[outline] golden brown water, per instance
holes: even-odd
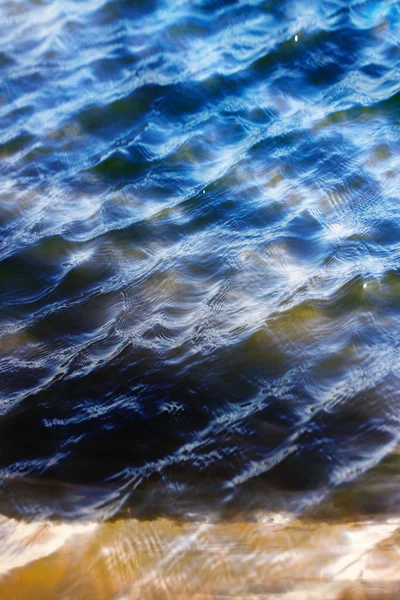
[[[7,560],[2,564],[3,572],[0,583],[1,597],[18,599],[39,598],[58,599],[81,598],[149,600],[177,598],[197,599],[244,598],[314,599],[375,598],[398,598],[400,592],[399,569],[400,536],[398,532],[399,519],[334,522],[297,521],[280,515],[271,515],[251,524],[243,522],[216,524],[198,522],[179,524],[166,519],[151,521],[121,520],[103,525],[72,526],[43,524],[24,531],[24,525],[13,522],[1,523],[13,534],[7,543],[24,556],[22,549],[28,545],[25,565],[17,566],[15,556],[13,569],[7,573]]]
[[[400,594],[400,519],[392,507],[382,502],[383,490],[390,474],[399,473],[400,454],[395,452],[361,478],[357,483],[341,490],[319,506],[319,510],[296,519],[292,513],[258,512],[251,520],[237,519],[227,521],[193,520],[176,521],[166,518],[139,520],[127,517],[104,523],[89,522],[69,524],[52,522],[26,523],[3,517],[0,523],[2,542],[0,569],[0,597],[17,599],[44,598],[51,600],[92,598],[108,600],[112,598],[139,600],[189,599],[194,600],[246,599],[313,600],[366,600],[397,599]],[[392,488],[386,491],[393,496],[393,477]]]

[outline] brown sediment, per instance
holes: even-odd
[[[55,521],[25,522],[4,516],[0,517],[0,598],[19,600],[44,599],[49,600],[68,599],[191,600],[251,599],[292,600],[394,600],[400,598],[400,521],[397,504],[399,453],[397,448],[378,465],[351,483],[339,487],[332,495],[300,517],[280,511],[263,511],[247,514],[238,512],[229,520],[198,518],[175,520],[160,512],[154,519],[129,517],[129,508],[109,522],[63,523]],[[32,486],[32,493],[38,493],[39,482],[28,480],[20,486]],[[65,485],[65,493],[74,493],[74,486]],[[87,494],[96,496],[96,490],[87,488]],[[49,486],[51,482],[41,482],[41,486]]]
[[[92,598],[101,599],[123,598],[146,600],[168,599],[275,598],[290,600],[321,598],[336,600],[398,598],[400,594],[399,519],[350,522],[311,522],[281,514],[259,515],[258,521],[222,523],[193,522],[179,523],[161,517],[151,522],[125,519],[103,524],[62,525],[53,523],[25,524],[5,518],[1,520],[2,538],[0,592],[1,598],[25,599]]]

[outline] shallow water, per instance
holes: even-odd
[[[69,524],[45,521],[26,522],[0,517],[1,540],[0,594],[6,598],[95,599],[166,600],[172,598],[199,600],[241,599],[270,600],[397,600],[400,594],[399,569],[400,538],[399,533],[400,520],[398,516],[374,514],[366,509],[365,502],[387,486],[388,474],[398,470],[400,454],[396,452],[354,483],[334,493],[330,501],[298,519],[293,513],[261,511],[250,520],[213,521],[209,519],[176,521],[161,516],[153,520],[133,519],[116,519],[106,523],[90,522]]]
[[[398,208],[400,133],[400,9],[398,1],[271,1],[167,0],[5,1],[0,4],[0,378],[0,513],[10,519],[91,522],[120,518],[180,520],[186,528],[197,522],[247,522],[261,514],[289,514],[298,520],[325,510],[339,496],[352,506],[352,518],[396,518],[399,493],[397,470],[384,467],[380,483],[363,494],[362,479],[396,453],[399,442],[400,232]]]

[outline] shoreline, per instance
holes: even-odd
[[[66,524],[44,521],[33,524],[0,517],[0,535],[3,541],[1,555],[0,596],[15,599],[36,598],[81,598],[150,600],[167,598],[208,599],[235,598],[324,599],[398,598],[400,590],[399,568],[400,564],[400,519],[371,519],[359,521],[315,521],[292,518],[286,514],[266,514],[256,522],[209,523],[205,522],[177,522],[164,518],[147,521],[124,519],[104,523]]]

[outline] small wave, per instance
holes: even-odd
[[[1,481],[21,477],[92,486],[97,501],[85,494],[67,506],[14,499],[11,490],[4,504],[25,515],[110,517],[136,503],[137,516],[146,514],[146,501],[155,515],[188,515],[195,505],[215,515],[253,514],[265,501],[297,511],[374,468],[397,444],[399,289],[397,129],[399,108],[397,27],[400,21],[397,2],[339,3],[156,1],[147,3],[93,0],[85,4],[25,0],[20,4],[7,0],[0,8],[2,40],[0,106],[0,277]],[[167,486],[158,504],[153,497],[161,480]]]

